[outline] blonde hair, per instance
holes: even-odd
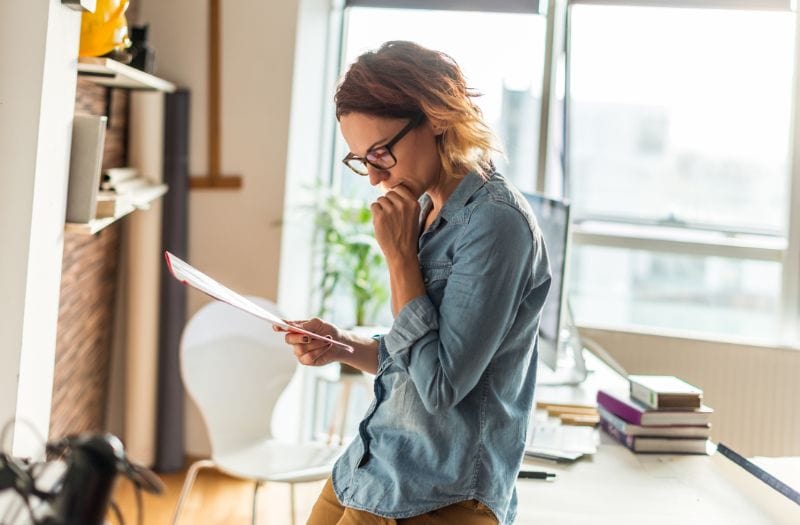
[[[335,99],[337,119],[346,114],[354,112],[389,118],[412,118],[420,114],[441,128],[441,134],[436,137],[444,175],[462,178],[467,172],[474,171],[485,177],[495,170],[490,158],[493,151],[502,154],[498,141],[483,119],[482,113],[472,99],[481,95],[467,86],[462,72],[454,60],[444,53],[428,49],[411,42],[390,40],[377,50],[364,53],[351,65],[337,89]]]

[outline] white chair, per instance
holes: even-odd
[[[172,520],[173,525],[177,523],[197,475],[201,469],[213,467],[232,476],[255,481],[253,500],[252,523],[256,524],[256,498],[259,489],[264,482],[276,481],[290,483],[291,519],[295,524],[295,483],[320,480],[328,477],[340,449],[316,443],[293,443],[274,439],[271,422],[274,408],[280,396],[292,378],[298,365],[282,334],[273,331],[270,324],[223,303],[214,302],[205,306],[190,319],[183,332],[180,353],[181,375],[186,390],[199,409],[210,439],[211,458],[195,462],[189,469]],[[263,299],[250,297],[253,302],[279,316],[276,305]]]

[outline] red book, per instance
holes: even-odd
[[[636,425],[651,426],[665,426],[676,425],[699,426],[708,424],[713,410],[709,407],[704,405],[695,410],[660,410],[650,409],[632,399],[628,392],[614,392],[599,390],[597,394],[597,401],[599,405],[628,422]]]

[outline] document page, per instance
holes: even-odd
[[[253,315],[287,331],[304,334],[312,338],[327,342],[343,349],[351,353],[355,350],[351,346],[338,342],[290,324],[284,320],[279,318],[246,298],[221,284],[198,270],[166,250],[165,256],[169,269],[176,279],[205,293],[214,299],[224,302]]]

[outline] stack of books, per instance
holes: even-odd
[[[672,376],[657,376],[631,375],[629,392],[598,391],[597,398],[601,426],[608,433],[634,452],[705,454],[711,427],[710,417],[714,410],[702,403],[702,390]]]

